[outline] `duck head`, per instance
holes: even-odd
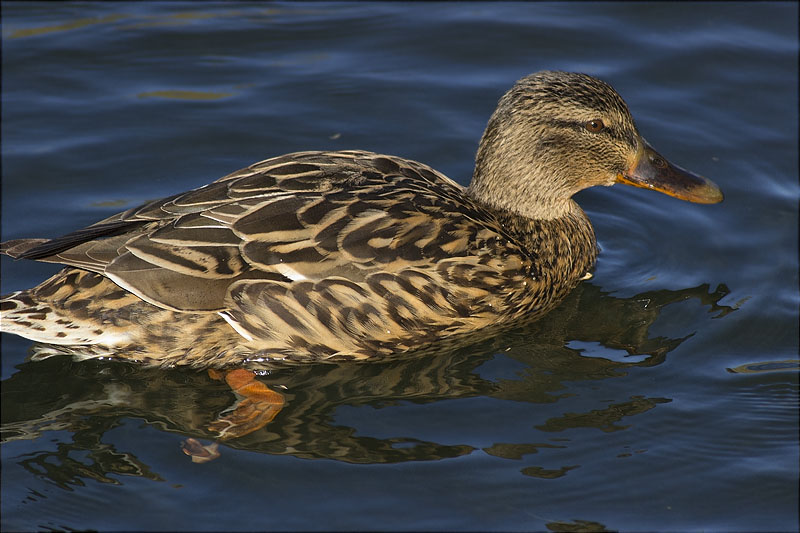
[[[580,190],[597,185],[608,186],[621,183],[655,190],[683,200],[700,203],[716,203],[723,200],[722,193],[713,182],[672,164],[657,152],[641,137],[625,102],[609,84],[585,74],[543,71],[521,79],[502,97],[484,132],[476,158],[475,172],[468,190],[473,197],[496,208],[506,209],[534,219],[552,219],[563,215],[575,206],[570,198]]]

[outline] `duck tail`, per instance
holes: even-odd
[[[48,303],[35,300],[29,291],[17,291],[0,297],[0,331],[15,334],[34,341],[52,344],[68,345],[80,343],[84,338],[78,328],[74,329],[68,328],[66,321],[62,320]]]
[[[103,291],[85,294],[80,291],[99,287],[104,280],[99,274],[69,268],[65,268],[38,286],[30,289],[14,292],[0,297],[0,331],[15,334],[34,341],[54,345],[69,346],[102,344],[111,345],[123,340],[124,334],[117,328],[109,328],[103,321],[89,315],[89,308],[97,298],[102,302]],[[112,288],[116,288],[110,281],[106,283]]]

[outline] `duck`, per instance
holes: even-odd
[[[599,252],[591,222],[572,197],[585,188],[621,183],[656,191],[702,205],[722,202],[723,194],[714,182],[670,163],[641,137],[625,101],[609,84],[587,74],[543,70],[519,79],[500,99],[480,140],[471,181],[466,187],[422,163],[400,157],[358,150],[297,152],[260,161],[199,188],[140,205],[55,239],[18,239],[1,243],[0,252],[13,258],[63,264],[63,270],[33,288],[10,293],[0,299],[0,330],[36,341],[34,359],[64,354],[82,358],[108,358],[151,366],[207,369],[252,368],[262,364],[376,360],[407,354],[449,338],[545,315],[582,281],[590,277]]]

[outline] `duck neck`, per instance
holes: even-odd
[[[519,170],[508,168],[496,168],[490,176],[473,177],[472,181],[467,189],[467,193],[477,201],[494,209],[511,212],[532,220],[553,220],[561,218],[572,212],[577,205],[570,197],[555,198],[551,196],[542,194],[540,187],[536,185],[539,181],[532,172],[519,179],[513,178],[509,175]],[[507,176],[504,178],[494,178],[500,175]]]
[[[574,210],[575,203],[570,198],[576,191],[570,189],[571,178],[562,174],[558,151],[551,150],[544,125],[522,122],[499,109],[490,120],[479,144],[473,176],[467,191],[476,200],[493,208],[509,211],[534,220],[551,220],[560,218]]]

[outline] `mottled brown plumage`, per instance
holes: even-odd
[[[522,79],[501,99],[481,141],[472,182],[466,189],[426,165],[401,158],[358,151],[293,153],[259,162],[201,188],[136,207],[61,238],[8,241],[0,251],[8,255],[69,265],[62,272],[33,289],[13,293],[2,299],[2,329],[40,342],[39,354],[69,353],[86,357],[110,356],[157,365],[231,366],[278,360],[306,361],[374,358],[416,349],[447,336],[472,332],[497,323],[540,316],[552,308],[591,270],[597,254],[592,225],[570,196],[583,188],[622,181],[706,203],[722,200],[714,184],[668,164],[641,139],[624,102],[610,86],[586,75],[544,71]]]

